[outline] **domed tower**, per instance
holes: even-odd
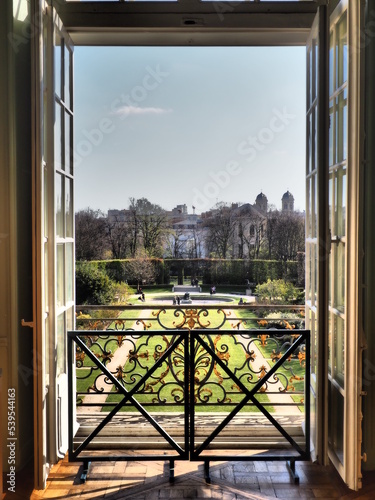
[[[259,211],[263,213],[267,213],[268,205],[268,200],[266,196],[262,192],[256,197],[255,206]]]
[[[294,198],[292,194],[288,191],[283,195],[282,200],[282,211],[285,212],[293,212],[294,210]]]

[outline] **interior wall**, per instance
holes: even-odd
[[[30,47],[33,34],[30,24],[30,3],[26,0],[3,0],[0,19],[0,60],[4,63],[6,70],[0,71],[0,160],[0,249],[0,317],[1,321],[0,338],[0,366],[2,370],[2,397],[1,406],[3,430],[2,439],[3,467],[7,471],[9,454],[7,427],[7,403],[8,389],[15,388],[16,435],[17,439],[15,453],[16,469],[20,469],[29,461],[33,454],[33,366],[32,353],[33,329],[21,327],[21,318],[32,322],[32,250],[31,197],[32,193],[31,176],[31,69]]]
[[[9,139],[8,116],[8,104],[9,100],[8,89],[8,72],[2,70],[0,73],[0,90],[2,98],[0,100],[0,209],[1,216],[0,221],[0,319],[2,327],[0,330],[0,367],[2,370],[2,389],[0,410],[1,412],[2,434],[3,444],[2,442],[3,466],[7,464],[6,444],[7,412],[7,393],[9,377],[8,363],[10,322],[10,299],[9,295],[10,283],[9,263],[10,257],[10,232],[9,209]],[[7,34],[9,17],[8,12],[4,11],[0,17],[0,58],[4,68],[9,68]]]
[[[374,94],[375,84],[375,0],[367,0],[366,28],[362,42],[366,52],[366,81],[365,102],[366,124],[366,161],[364,171],[364,248],[365,252],[364,263],[364,302],[364,327],[366,338],[367,348],[364,352],[363,375],[363,389],[367,394],[363,399],[364,420],[363,425],[363,450],[367,456],[367,462],[363,463],[364,470],[375,470],[375,427],[374,423],[375,407],[375,284],[375,199],[374,195],[375,189],[375,98]]]

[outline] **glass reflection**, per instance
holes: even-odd
[[[64,222],[63,199],[64,201],[62,176],[60,174],[56,174],[55,179],[55,202],[56,224],[56,236],[63,238],[64,236]]]

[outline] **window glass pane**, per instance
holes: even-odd
[[[46,243],[44,246],[44,301],[45,311],[48,312],[49,310],[49,299],[47,291],[49,290],[49,276],[48,272],[49,268],[48,249],[48,245]]]
[[[318,55],[319,47],[317,39],[313,45],[314,53],[314,100],[317,96],[318,90],[318,73],[319,57],[319,53]]]
[[[347,13],[345,13],[340,21],[337,26],[337,35],[336,33],[338,49],[337,50],[338,59],[337,63],[337,88],[341,87],[347,80]]]
[[[317,91],[316,82],[316,61],[317,49],[316,40],[315,38],[312,42],[312,46],[311,61],[310,65],[311,71],[311,91],[312,103],[316,97],[316,89]]]
[[[329,179],[329,227],[331,231],[331,235],[335,234],[334,233],[334,196],[333,181],[332,174],[330,174]]]
[[[55,116],[54,139],[54,159],[55,169],[63,169],[62,150],[61,144],[62,140],[62,107],[56,101],[55,106]]]
[[[64,262],[64,244],[58,244],[56,250],[56,268],[57,272],[56,279],[56,291],[57,307],[63,307],[65,304],[65,295],[64,291],[65,283],[65,275],[64,271],[65,267]]]
[[[313,281],[314,279],[313,293],[314,295],[312,299],[314,302],[314,304],[317,304],[318,298],[318,250],[316,245],[314,245],[314,261],[313,259],[314,272]]]
[[[54,59],[55,72],[54,73],[54,78],[55,94],[61,98],[62,92],[62,75],[61,71],[62,57],[62,46],[63,42],[59,34],[57,32],[55,35]]]
[[[47,114],[48,104],[47,106],[48,98],[48,94],[46,90],[47,84],[46,79],[43,79],[43,130],[42,151],[43,159],[45,160],[47,152],[47,143],[49,135],[49,131]],[[43,56],[42,54],[43,62],[43,75],[47,75],[47,60],[49,60],[48,55],[47,47],[49,47],[48,41],[47,28],[46,23],[43,23]]]
[[[72,99],[71,92],[70,78],[71,58],[71,53],[69,49],[65,43],[64,46],[64,100],[65,106],[69,109],[71,109],[71,97]]]
[[[318,216],[317,212],[318,208],[318,201],[317,197],[318,193],[316,182],[317,182],[317,176],[314,176],[314,180],[313,193],[314,198],[313,215],[314,213],[313,220],[313,237],[317,238],[318,234]]]
[[[329,255],[328,262],[328,303],[331,308],[333,306],[333,302],[332,283],[332,258],[333,260],[332,254],[332,250]]]
[[[72,152],[72,117],[69,113],[65,111],[64,116],[65,114],[65,142],[64,146],[65,158],[64,167],[65,165],[65,171],[71,174],[73,173]]]
[[[335,212],[336,216],[335,227],[335,234],[341,237],[346,235],[346,169],[341,168],[337,171],[336,175]]]
[[[317,274],[316,263],[317,265],[316,258],[316,244],[312,243],[311,245],[310,243],[309,260],[309,264],[308,268],[309,272],[309,277],[308,279],[310,282],[309,298],[310,298],[312,307],[315,306],[316,302],[316,280]]]
[[[309,254],[310,264],[308,267],[308,281],[309,285],[307,293],[308,299],[309,301],[310,299],[312,306],[313,304],[313,293],[312,289],[313,285],[313,275],[314,271],[313,266],[313,258],[315,245],[310,243],[309,248]]]
[[[305,291],[306,301],[309,301],[311,298],[311,266],[308,266],[306,276]],[[306,254],[305,256],[306,262],[310,262],[310,255],[311,245],[310,243],[306,243]]]
[[[310,69],[311,69],[310,63],[311,57],[311,49],[308,45],[307,47],[306,58],[306,67],[308,71],[306,83],[306,109],[308,110],[311,106],[311,73]]]
[[[308,135],[308,172],[309,174],[312,170],[313,166],[312,154],[313,144],[313,120],[312,113],[310,113],[308,123],[309,130],[307,131]]]
[[[58,315],[57,320],[56,344],[57,370],[57,376],[58,376],[65,372],[65,354],[66,350],[65,347],[66,343],[65,328],[65,313],[61,313],[63,314]]]
[[[332,252],[334,256],[334,260],[333,264],[335,271],[334,284],[335,288],[335,292],[334,307],[340,311],[340,312],[344,312],[345,308],[345,244],[339,243],[333,247]]]
[[[315,170],[317,167],[317,161],[318,155],[317,151],[318,151],[317,147],[317,143],[318,131],[317,132],[318,124],[317,108],[316,106],[314,107],[313,116],[314,129],[313,142],[314,146],[313,153],[313,169]]]
[[[331,374],[332,372],[332,318],[333,314],[329,314],[328,317],[328,373]]]
[[[317,319],[316,314],[311,309],[309,312],[309,326],[311,333],[311,373],[317,373],[318,367],[317,359],[318,351],[317,325]]]
[[[333,315],[334,327],[334,336],[333,341],[334,357],[333,376],[335,380],[340,386],[340,387],[344,388],[344,373],[345,365],[344,367],[345,349],[344,333],[345,327],[345,323],[343,319],[337,315]]]
[[[334,130],[335,126],[334,113],[334,101],[330,99],[329,106],[329,166],[331,166],[335,163],[334,146],[335,148],[334,141]]]
[[[73,247],[73,243],[67,243],[65,251],[66,251],[66,303],[72,302],[74,297],[73,298],[73,294],[74,286],[73,288],[74,274],[74,268]]]
[[[348,120],[348,114],[347,95],[348,93],[347,88],[345,88],[342,97],[342,101],[340,98],[340,106],[342,106],[342,131],[343,153],[343,160],[347,160],[347,142]]]
[[[347,105],[346,92],[342,92],[336,99],[336,147],[337,163],[341,162],[346,160],[347,148],[346,141],[347,143]]]
[[[60,174],[56,174],[55,179],[55,200],[56,222],[56,236],[63,238],[64,236],[64,217],[63,200],[64,202],[63,187],[64,189],[62,176]]]
[[[309,88],[309,107],[311,107],[313,100],[313,55],[312,46],[309,50],[308,57],[308,66],[309,72],[308,76]]]
[[[315,244],[309,244],[309,261],[310,265],[308,267],[308,278],[309,286],[307,292],[308,299],[312,302],[311,303],[312,307],[314,304],[314,289],[313,291],[314,283],[314,258]]]
[[[43,186],[44,192],[44,199],[43,203],[44,205],[43,209],[44,213],[44,236],[47,237],[48,235],[48,183],[48,169],[44,167],[43,172],[43,180],[44,188]]]
[[[329,443],[331,448],[335,453],[342,464],[343,462],[343,444],[344,414],[344,398],[337,387],[336,387],[331,382],[329,385],[329,406],[328,410],[329,418],[328,432],[329,436]]]
[[[334,90],[334,60],[333,33],[331,33],[330,35],[330,39],[329,60],[329,95],[331,96]]]
[[[67,238],[73,238],[73,202],[72,191],[73,181],[67,177],[65,180],[65,225],[66,231],[65,229],[65,234]]]
[[[307,212],[306,213],[306,237],[310,237],[311,235],[311,178],[307,179],[307,180],[306,207]]]

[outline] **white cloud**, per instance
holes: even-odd
[[[122,106],[115,111],[114,114],[115,115],[123,117],[131,115],[158,115],[170,113],[172,112],[172,109],[159,108],[155,107],[150,107],[128,106]]]

